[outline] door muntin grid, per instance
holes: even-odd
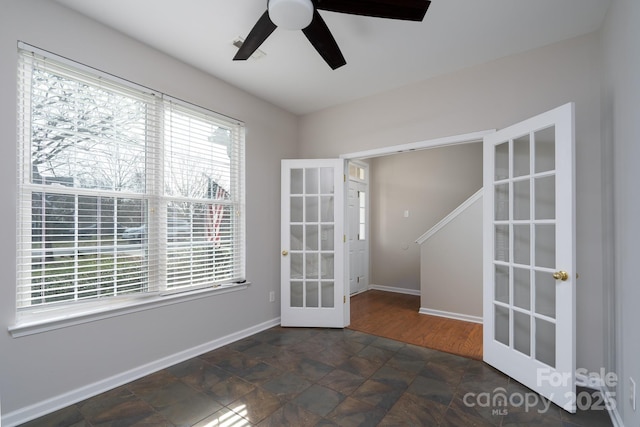
[[[555,166],[555,127],[551,126],[518,137],[497,143],[494,147],[495,172],[493,177],[494,197],[494,258],[493,262],[494,288],[493,308],[494,324],[494,340],[542,363],[555,367],[556,341],[556,302],[555,281],[552,276],[556,266],[555,243],[556,239]]]
[[[289,254],[290,266],[290,278],[289,282],[290,294],[290,307],[301,308],[333,309],[336,305],[335,296],[335,229],[336,225],[334,215],[335,194],[334,167],[308,167],[290,169],[290,250]]]

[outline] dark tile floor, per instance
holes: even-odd
[[[608,414],[605,410],[580,411],[573,416],[552,405],[545,410],[545,401],[527,409],[516,396],[533,400],[535,396],[530,391],[482,362],[346,329],[287,329],[276,327],[158,372],[26,424],[26,426],[92,426],[194,426],[203,427],[226,426],[448,426],[611,426]],[[511,405],[489,404],[500,394],[510,397]]]

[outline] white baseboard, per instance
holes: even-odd
[[[432,309],[424,308],[420,308],[418,313],[448,318],[482,324],[484,322],[482,317],[475,316]],[[367,290],[375,290],[421,296],[421,290],[403,288],[377,285],[370,285]]]
[[[369,285],[368,290],[377,290],[381,291],[399,293],[420,296],[422,292],[418,289],[411,289],[395,287],[378,285]]]
[[[464,314],[425,308],[421,307],[419,310],[419,313],[429,315],[448,318],[453,319],[482,324],[484,319],[481,317]]]
[[[0,423],[6,427],[12,427],[37,418],[125,384],[155,372],[221,347],[275,326],[280,325],[280,317],[262,323],[197,346],[151,362],[127,371],[46,400],[15,411],[3,414]]]
[[[603,379],[599,377],[589,377],[583,374],[576,373],[576,383],[581,386],[595,390],[601,393],[604,398],[609,395],[609,391]],[[616,402],[614,397],[613,402],[606,405],[613,427],[624,427],[623,421],[618,410],[617,400]]]

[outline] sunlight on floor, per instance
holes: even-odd
[[[232,408],[232,410],[223,414],[219,417],[208,422],[201,427],[237,427],[250,426],[250,424],[245,418],[248,414],[247,409],[245,404]]]

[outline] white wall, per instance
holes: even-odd
[[[269,290],[279,293],[279,202],[280,174],[280,159],[295,157],[297,140],[297,117],[208,75],[198,71],[64,8],[53,1],[37,0],[3,0],[0,15],[0,177],[0,192],[3,208],[0,212],[0,394],[3,415],[10,415],[46,400],[113,377],[187,350],[213,342],[225,336],[279,318],[279,303],[268,303]],[[23,41],[246,122],[247,210],[247,277],[253,284],[246,290],[173,305],[20,338],[12,338],[6,329],[14,322],[15,308],[16,94],[17,40]]]
[[[640,257],[640,184],[640,65],[640,3],[636,0],[615,0],[608,14],[603,30],[603,61],[605,68],[603,83],[602,121],[606,176],[608,180],[606,190],[614,210],[606,212],[610,215],[607,231],[614,231],[613,273],[606,283],[611,286],[611,279],[615,279],[615,315],[616,325],[615,368],[619,377],[619,383],[616,391],[618,407],[626,426],[640,426],[640,400],[637,396],[637,410],[633,410],[629,401],[629,377],[634,378],[640,393],[640,311],[638,307],[640,300],[640,283],[637,270]]]
[[[420,312],[431,314],[440,314],[464,320],[482,320],[483,310],[483,243],[482,228],[483,211],[482,196],[477,199],[422,243],[420,247],[421,291]]]
[[[594,33],[436,78],[302,117],[300,124],[301,145],[299,154],[304,157],[325,157],[493,128],[501,128],[572,101],[576,102],[577,224],[577,266],[580,276],[577,292],[577,365],[591,371],[603,367],[605,326],[603,320],[602,190],[600,128],[600,100],[601,62],[599,33]]]
[[[482,143],[471,143],[374,158],[370,163],[370,283],[375,285],[420,291],[420,248],[414,241],[454,209],[482,186]],[[408,218],[404,216],[406,210],[409,214]]]

